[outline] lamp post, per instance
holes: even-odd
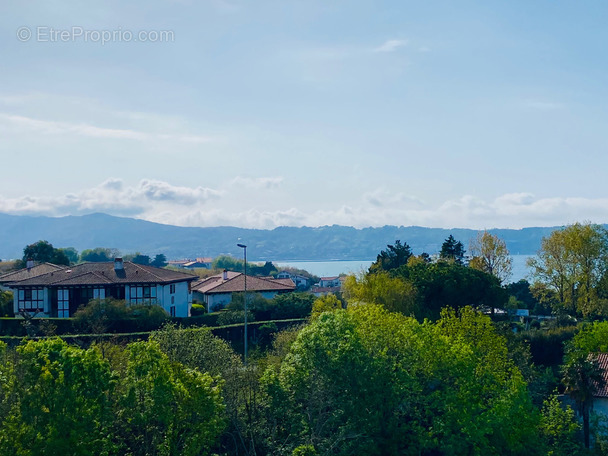
[[[247,321],[247,274],[246,276],[247,270],[247,246],[239,243],[237,246],[243,249],[244,253],[244,364],[247,365],[248,344]]]

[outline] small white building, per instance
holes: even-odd
[[[42,316],[64,318],[71,317],[81,305],[85,305],[92,299],[114,298],[128,301],[133,304],[152,305],[160,305],[170,316],[189,317],[192,300],[191,284],[199,277],[187,273],[137,264],[123,261],[121,257],[112,262],[84,263],[73,266],[62,266],[43,264],[0,276],[0,283],[14,291],[14,310],[16,315],[23,312]]]
[[[221,274],[215,275],[195,282],[192,286],[194,300],[205,304],[207,312],[211,312],[222,309],[232,301],[232,294],[236,292],[243,292],[245,289],[245,274],[231,271],[225,271]],[[258,277],[246,275],[246,286],[247,292],[258,293],[267,299],[271,299],[279,293],[284,293],[293,292],[296,287],[294,283],[291,279],[275,279]]]
[[[282,271],[276,275],[276,279],[290,279],[293,281],[297,288],[307,288],[309,284],[309,278],[301,275],[291,273],[287,271]]]
[[[328,288],[341,287],[341,283],[340,278],[339,276],[334,276],[330,277],[322,277],[318,283],[318,287],[323,288]]]

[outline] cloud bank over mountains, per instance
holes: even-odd
[[[280,226],[321,226],[334,224],[358,227],[393,225],[404,226],[414,225],[441,228],[520,228],[530,226],[556,226],[578,221],[607,222],[608,198],[554,197],[537,197],[530,193],[510,193],[487,199],[465,195],[434,204],[427,203],[420,197],[392,191],[387,186],[345,197],[335,193],[321,204],[306,202],[306,191],[301,191],[299,199],[286,201],[278,197],[286,184],[282,176],[263,177],[237,176],[214,188],[203,186],[190,187],[153,179],[143,179],[133,185],[118,178],[109,178],[96,186],[60,195],[31,195],[9,198],[0,197],[0,212],[17,215],[39,215],[54,216],[79,215],[100,212],[174,225],[203,227],[224,226],[270,229]]]

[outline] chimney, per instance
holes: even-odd
[[[30,258],[26,260],[26,267],[28,271],[32,268],[34,267],[34,263],[33,259]]]
[[[124,269],[123,260],[121,257],[117,257],[114,261],[114,270],[117,271],[122,270]]]
[[[228,280],[228,271],[225,269],[224,268],[223,275],[223,280]]]

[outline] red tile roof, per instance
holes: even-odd
[[[197,276],[183,272],[149,266],[140,265],[127,261],[123,262],[123,270],[114,270],[114,261],[111,262],[85,263],[56,270],[24,280],[8,282],[8,286],[51,286],[74,285],[103,285],[115,283],[170,283],[184,281],[196,281]]]
[[[13,283],[18,282],[36,277],[51,272],[57,271],[68,267],[64,266],[57,265],[50,263],[41,263],[29,269],[26,268],[4,274],[0,276],[0,283]]]
[[[590,356],[596,361],[601,372],[602,378],[602,384],[596,386],[596,391],[594,397],[608,398],[608,353],[595,353]]]
[[[197,282],[192,285],[192,290],[200,292],[204,294],[229,293],[243,291],[245,283],[244,274],[228,271],[228,276],[227,280],[223,280],[223,274],[219,274]],[[269,279],[247,275],[247,291],[255,292],[270,291],[294,291],[295,285],[291,279]]]

